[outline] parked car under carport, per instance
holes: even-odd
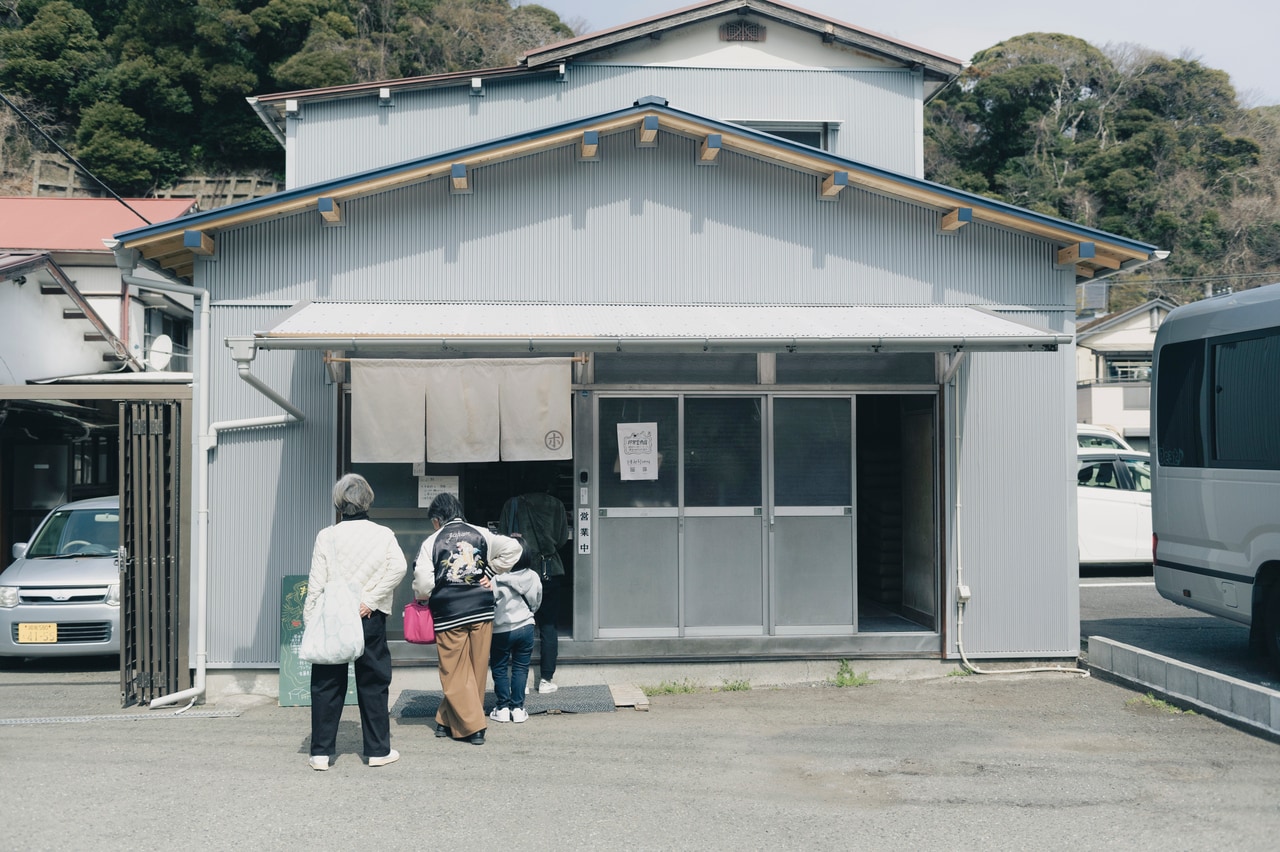
[[[0,576],[0,657],[41,657],[116,654],[120,651],[120,584],[117,557],[119,546],[119,498],[105,497],[65,504],[49,512],[29,542],[13,545],[15,560]]]

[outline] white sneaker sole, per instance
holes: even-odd
[[[368,758],[368,765],[371,767],[381,767],[396,762],[401,757],[397,751],[393,750],[387,756]]]

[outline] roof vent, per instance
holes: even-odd
[[[748,21],[737,21],[721,25],[719,30],[720,40],[730,42],[764,42],[766,34],[766,28],[759,23]]]

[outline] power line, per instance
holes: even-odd
[[[1173,278],[1147,279],[1136,279],[1124,283],[1133,284],[1161,284],[1202,283],[1220,281],[1253,279],[1258,278],[1273,278],[1280,282],[1280,272],[1272,271],[1270,272],[1261,272]],[[1118,282],[1113,281],[1116,276],[1112,276],[1112,286],[1119,286]]]
[[[154,224],[136,210],[60,145],[18,106],[0,91],[0,99],[53,146],[65,157],[86,175],[105,190],[113,198],[148,225]]]

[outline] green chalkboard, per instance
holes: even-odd
[[[299,659],[298,651],[303,631],[303,610],[307,589],[308,575],[287,575],[282,580],[279,684],[279,706],[311,706],[310,685],[311,663]],[[344,704],[349,705],[358,704],[355,688],[354,662],[348,669],[348,687]]]

